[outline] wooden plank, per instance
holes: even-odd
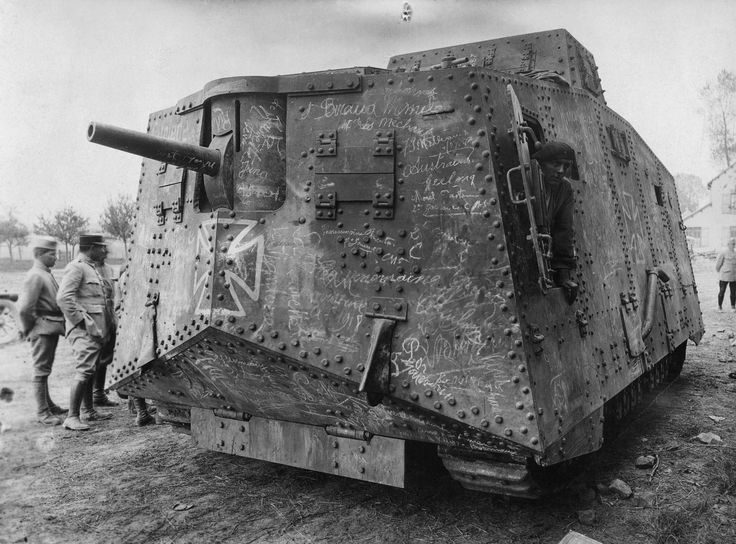
[[[596,540],[590,538],[582,534],[578,533],[574,531],[570,531],[558,544],[603,544]]]
[[[216,416],[211,410],[191,408],[191,433],[197,446],[215,451],[247,457],[396,487],[404,487],[406,461],[404,440],[374,436],[369,441],[328,435],[323,427],[255,417],[246,422]]]

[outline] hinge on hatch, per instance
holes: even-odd
[[[374,210],[373,216],[378,219],[382,218],[389,219],[393,217],[394,197],[394,191],[387,191],[383,192],[377,191],[373,196],[372,203]],[[374,139],[374,156],[384,156],[393,157],[395,149],[394,131],[378,131]]]
[[[383,132],[379,131],[374,139],[374,149],[373,156],[393,156],[395,147],[394,140],[394,132],[392,131]]]
[[[369,300],[367,305],[368,309],[365,313],[365,317],[390,319],[398,321],[406,321],[408,314],[408,305],[405,299],[400,298],[374,297]]]
[[[180,197],[173,201],[172,202],[172,209],[173,219],[175,223],[181,223],[183,219],[183,205],[184,203],[183,198]]]
[[[162,201],[153,206],[155,213],[157,217],[157,225],[161,225],[165,224],[165,213],[164,202]]]
[[[374,195],[372,203],[374,209],[373,214],[374,218],[381,219],[379,218],[389,219],[393,217],[394,195],[394,191],[388,191],[384,193],[376,192]]]
[[[251,414],[230,409],[225,408],[223,409],[214,409],[213,412],[216,417],[238,420],[239,421],[248,421],[252,418]]]
[[[317,209],[316,215],[318,219],[335,219],[336,196],[334,192],[320,192],[315,197],[315,205]]]
[[[168,207],[162,200],[153,206],[157,219],[157,225],[165,225],[166,216],[165,213],[167,209],[171,209],[173,216],[174,223],[181,223],[183,220],[184,201],[182,197],[178,197],[172,201]]]
[[[326,133],[320,133],[317,139],[317,147],[315,152],[317,156],[335,156],[337,148],[337,131]]]

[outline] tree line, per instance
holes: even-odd
[[[71,206],[67,206],[57,211],[39,217],[32,227],[33,233],[52,236],[64,244],[66,261],[73,257],[79,234],[85,231],[89,225],[89,220]],[[132,226],[135,209],[135,204],[129,195],[121,194],[116,197],[109,199],[99,218],[99,224],[103,231],[115,238],[122,240],[127,254],[127,245],[132,233]],[[0,243],[5,244],[8,249],[10,260],[14,260],[13,250],[15,249],[19,259],[22,258],[20,249],[28,244],[31,233],[31,229],[25,224],[10,210],[6,212],[6,217],[0,220]]]
[[[718,74],[714,80],[707,82],[699,91],[700,105],[699,113],[703,116],[705,132],[709,140],[711,157],[726,169],[732,166],[736,160],[736,73],[723,69]],[[695,211],[699,208],[703,196],[707,193],[705,185],[700,177],[692,174],[678,174],[674,177],[682,214],[686,215]]]

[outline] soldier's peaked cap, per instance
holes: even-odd
[[[103,245],[107,245],[103,235],[97,234],[79,234],[79,246]]]
[[[31,247],[34,249],[39,248],[37,249],[57,250],[57,241],[54,237],[39,235],[32,239]]]
[[[542,147],[532,157],[538,161],[543,162],[558,160],[563,160],[574,161],[575,153],[571,146],[563,142],[557,141],[549,141],[542,145]]]

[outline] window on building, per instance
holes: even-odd
[[[697,248],[702,247],[703,243],[703,231],[702,227],[687,227],[687,237],[689,242],[693,248]]]
[[[722,209],[722,214],[736,214],[736,189],[731,188],[723,194]]]
[[[718,242],[717,246],[725,246],[731,238],[736,238],[736,227],[732,226],[724,226],[721,230],[721,238]]]

